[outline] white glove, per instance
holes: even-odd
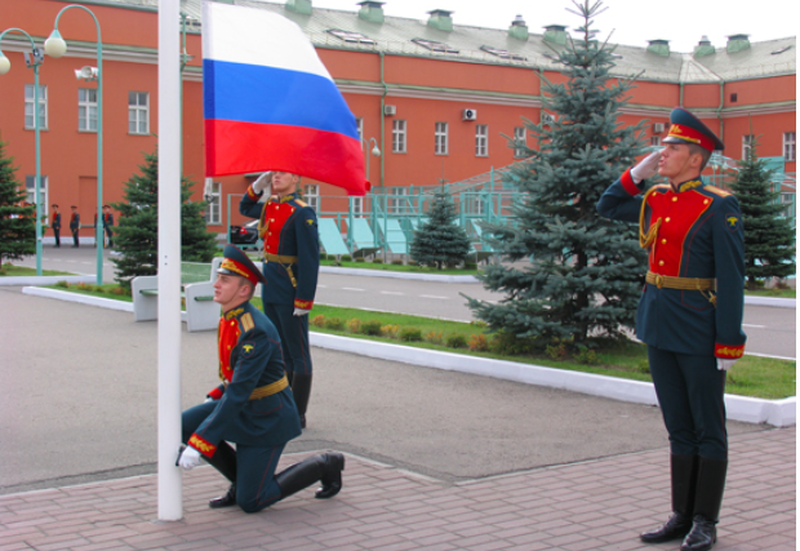
[[[268,195],[271,188],[271,180],[272,172],[265,172],[260,175],[252,185],[254,192],[258,193],[267,192]]]
[[[215,400],[209,396],[208,395],[204,401],[204,403],[212,402]]]
[[[631,170],[630,174],[635,184],[637,184],[644,180],[652,177],[657,173],[659,161],[661,156],[661,151],[655,151],[650,154],[641,161],[634,167]]]
[[[193,447],[187,446],[182,453],[179,459],[178,463],[181,468],[188,471],[201,464],[200,453],[195,449]]]
[[[298,308],[296,307],[294,310],[293,315],[298,317],[301,316],[307,315],[310,311],[310,309],[306,309]]]
[[[738,359],[729,359],[717,358],[717,369],[721,371],[728,371],[734,364]]]

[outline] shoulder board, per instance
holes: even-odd
[[[309,205],[303,201],[299,199],[296,199],[296,203],[301,207],[306,207]]]
[[[721,197],[726,197],[731,195],[731,193],[711,185],[707,185],[706,184],[705,189],[711,193],[712,193]]]
[[[254,328],[254,322],[252,316],[252,314],[248,312],[241,316],[240,319],[241,324],[245,332],[249,331]]]

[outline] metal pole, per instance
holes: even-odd
[[[159,223],[158,256],[158,519],[164,521],[174,521],[182,518],[182,488],[180,471],[175,464],[181,437],[180,349],[181,337],[180,278],[181,195],[180,154],[180,52],[179,45],[180,31],[179,0],[159,0],[158,21],[158,91],[159,170],[158,175],[158,219]]]

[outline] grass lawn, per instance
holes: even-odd
[[[645,345],[630,341],[601,349],[593,353],[576,353],[554,347],[545,353],[536,355],[508,355],[491,349],[492,335],[487,334],[484,324],[449,321],[410,315],[388,313],[320,305],[315,305],[309,320],[312,331],[429,349],[511,361],[650,382]],[[745,356],[728,372],[726,392],[733,394],[770,399],[779,399],[796,395],[796,362],[751,356]],[[130,295],[120,294],[121,288],[115,284],[99,286],[87,284],[50,285],[53,288],[131,302]],[[261,299],[253,298],[253,304],[261,309]]]
[[[35,268],[15,266],[9,263],[7,263],[0,268],[0,277],[4,276],[9,277],[32,276],[37,276],[37,272]],[[53,276],[66,275],[71,276],[76,274],[67,272],[48,270],[42,270],[42,276]]]

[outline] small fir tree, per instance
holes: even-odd
[[[745,158],[738,162],[739,170],[735,181],[730,184],[740,204],[744,229],[746,285],[749,290],[756,289],[763,280],[771,277],[784,278],[796,272],[795,256],[795,230],[790,219],[784,216],[779,191],[773,191],[772,180],[773,171],[766,168],[766,162],[757,157],[757,141],[748,150]]]
[[[457,224],[457,213],[452,197],[442,188],[434,194],[427,220],[414,234],[410,247],[410,257],[421,265],[434,266],[441,270],[447,266],[454,266],[464,263],[470,248],[470,241],[464,229]]]
[[[119,223],[115,229],[115,249],[122,253],[120,257],[112,259],[117,267],[116,281],[128,288],[133,278],[142,275],[155,275],[157,271],[158,229],[158,153],[145,154],[145,164],[140,165],[141,174],[134,174],[125,184],[124,196],[126,201],[113,203],[113,207],[121,213]],[[192,182],[186,178],[181,179],[181,259],[185,261],[210,262],[216,250],[216,236],[208,232],[202,213],[206,206],[206,202],[190,202]]]
[[[6,143],[0,141],[0,269],[6,261],[22,259],[24,256],[36,254],[35,206],[27,205],[25,201],[27,194],[21,183],[17,181],[15,173],[17,168],[12,166],[13,158],[7,157],[5,151]]]
[[[506,176],[506,181],[523,193],[523,199],[513,206],[510,224],[483,224],[489,242],[502,257],[503,263],[490,264],[479,276],[485,288],[506,295],[496,304],[469,298],[469,307],[494,330],[522,338],[534,338],[543,346],[558,338],[580,343],[595,335],[621,337],[624,327],[633,327],[646,261],[632,225],[600,218],[595,207],[602,193],[643,151],[639,143],[642,125],[624,127],[618,119],[632,83],[611,77],[613,49],[595,39],[592,20],[603,11],[601,1],[573,3],[583,21],[576,37],[554,58],[563,67],[564,83],[553,83],[543,79],[544,107],[556,117],[544,124],[525,123],[538,142],[538,150],[527,149],[529,160],[519,163]]]

